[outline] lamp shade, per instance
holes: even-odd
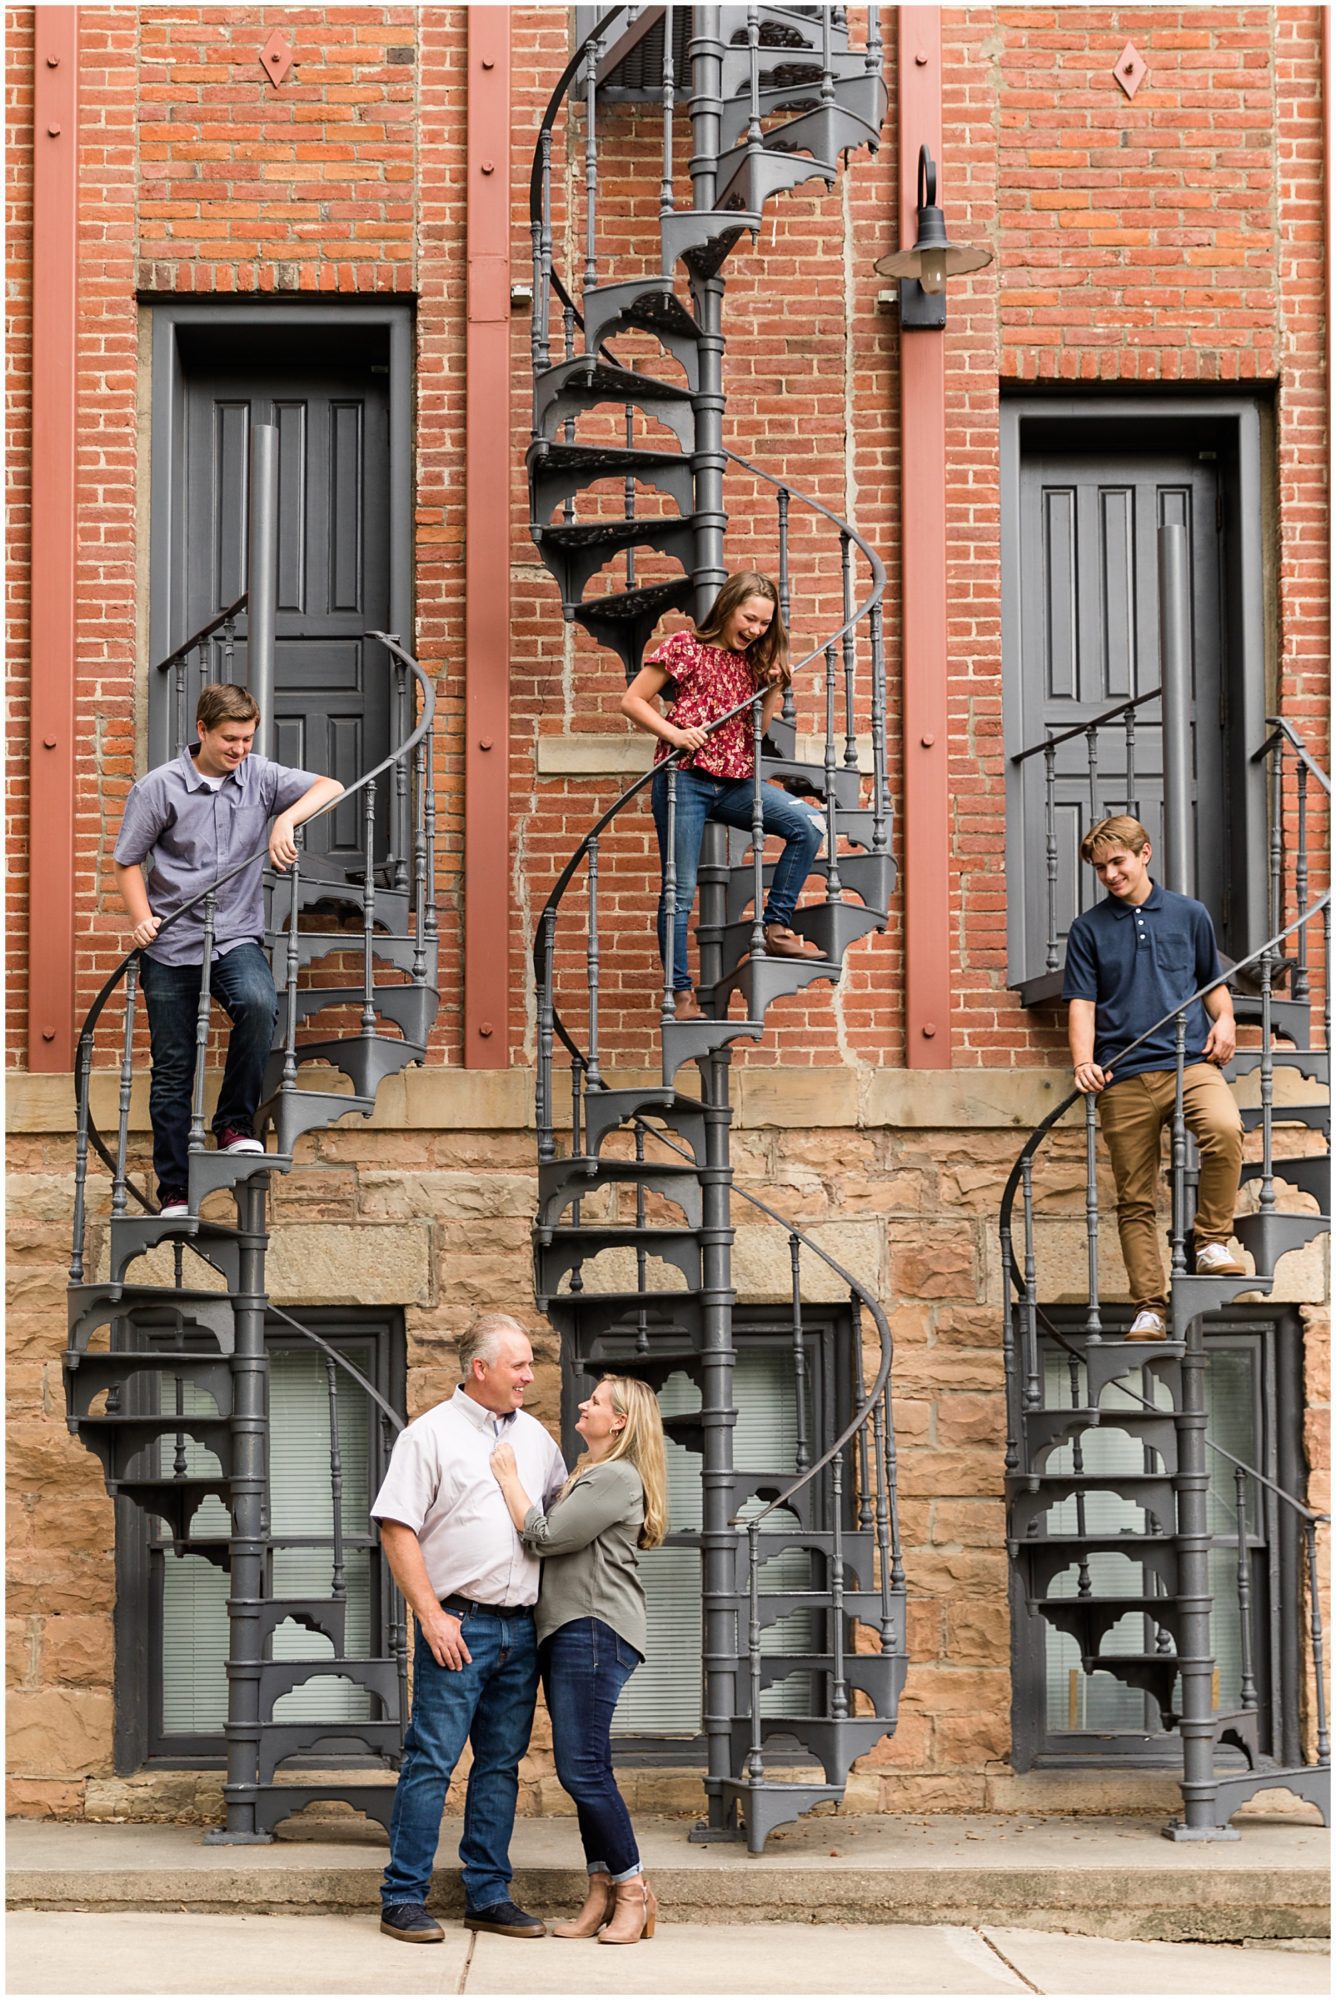
[[[919,154],[917,240],[913,247],[886,254],[874,264],[874,272],[886,277],[919,281],[924,292],[934,294],[943,291],[946,279],[981,269],[992,261],[992,252],[985,248],[952,244],[947,234],[943,210],[937,205],[936,166],[924,146]]]

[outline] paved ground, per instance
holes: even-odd
[[[734,1995],[837,1994],[1308,1995],[1330,1992],[1330,1963],[1325,1950],[1127,1942],[1016,1929],[933,1925],[685,1924],[662,1918],[653,1940],[627,1950],[548,1939],[530,1942],[477,1937],[450,1926],[444,1946],[409,1947],[380,1936],[373,1916],[260,1916],[175,1913],[160,1910],[103,1914],[14,1911],[7,1920],[7,1993],[12,1994],[622,1994]]]
[[[1173,1844],[1161,1838],[1158,1820],[978,1816],[967,1818],[815,1818],[779,1831],[759,1858],[733,1846],[692,1846],[689,1820],[645,1820],[637,1827],[647,1871],[677,1926],[817,1925],[821,1927],[926,1926],[967,1933],[983,1929],[1071,1932],[1114,1939],[1212,1944],[1324,1937],[1329,1929],[1329,1845],[1324,1828],[1294,1820],[1240,1818],[1240,1840],[1218,1845]],[[198,1827],[8,1822],[7,1857],[10,1908],[112,1915],[141,1910],[300,1918],[358,1917],[374,1908],[386,1851],[383,1834],[360,1819],[310,1825],[293,1818],[277,1843],[259,1847],[205,1847]],[[571,1819],[520,1819],[512,1846],[517,1901],[550,1918],[579,1901],[584,1883]],[[462,1910],[454,1854],[459,1822],[445,1820],[432,1901],[445,1917]]]

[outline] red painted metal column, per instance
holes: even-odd
[[[467,167],[466,510],[465,638],[464,1065],[479,1068],[504,1068],[509,1062],[510,923],[509,652],[511,430],[510,423],[510,17],[506,6],[468,7]]]
[[[36,7],[34,13],[30,687],[30,856],[28,886],[28,1068],[36,1073],[73,1069],[74,1017],[74,858],[76,498],[76,343],[78,147],[78,11],[71,7]]]
[[[946,567],[945,334],[927,329],[901,331],[901,469],[903,798],[903,882],[905,899],[906,1063],[909,1068],[947,1068],[951,1062],[952,943],[948,753]],[[898,11],[900,243],[913,244],[917,233],[917,164],[921,145],[940,163],[942,118],[940,15],[936,7],[907,6]]]

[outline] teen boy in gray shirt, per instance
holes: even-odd
[[[345,789],[336,779],[280,765],[251,751],[260,712],[250,691],[233,683],[206,686],[196,707],[197,745],[140,778],[130,793],[114,853],[118,887],[131,922],[131,943],[142,950],[140,977],[148,1015],[152,1064],[150,1112],[161,1215],[188,1214],[188,1144],[203,952],[203,902],[158,936],[166,920],[268,841],[268,861],[282,871],[296,858],[295,829]],[[257,1153],[264,1150],[252,1130],[277,1016],[277,995],[263,944],[263,853],[218,888],[209,985],[233,1022],[213,1128],[220,1151]]]

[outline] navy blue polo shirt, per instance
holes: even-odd
[[[1095,1001],[1095,1061],[1107,1070],[1117,1054],[1221,972],[1212,921],[1202,903],[1153,884],[1149,897],[1137,907],[1110,895],[1075,920],[1069,933],[1062,998]],[[1169,1020],[1118,1069],[1118,1078],[1175,1067],[1175,1021]],[[1186,1062],[1201,1062],[1210,1024],[1200,999],[1187,1012]]]

